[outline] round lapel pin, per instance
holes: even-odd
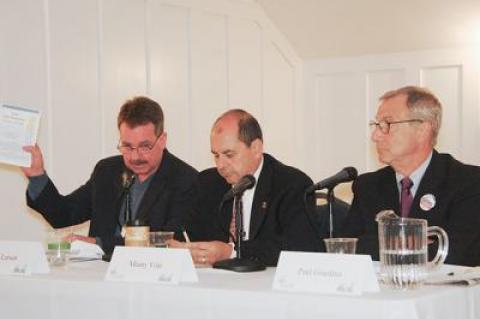
[[[432,194],[426,194],[422,196],[420,200],[420,208],[425,211],[430,211],[436,204],[436,200],[434,195]]]

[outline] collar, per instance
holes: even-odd
[[[260,164],[257,169],[254,173],[253,175],[255,178],[257,182],[258,180],[258,179],[263,168],[264,158],[262,154],[262,158]]]
[[[258,184],[258,180],[261,172],[263,168],[264,160],[263,154],[262,157],[260,164],[256,170],[253,175],[255,179],[256,183],[255,181],[254,187],[253,187],[249,189],[244,192],[243,198],[246,196],[251,197],[253,200],[253,195]]]
[[[413,196],[414,197],[421,181],[431,161],[433,153],[433,149],[429,155],[426,159],[416,170],[412,172],[409,177],[412,181],[413,185],[410,190]],[[399,190],[399,195],[401,192],[401,184],[400,182],[405,176],[396,172],[395,172],[397,184],[397,186]]]

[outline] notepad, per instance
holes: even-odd
[[[480,284],[480,272],[476,271],[478,272],[473,272],[453,273],[441,276],[430,278],[425,281],[425,284],[430,285],[452,285],[467,286],[471,286]]]

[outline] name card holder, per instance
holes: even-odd
[[[189,250],[185,249],[157,248],[130,247],[116,246],[112,258],[105,277],[105,281],[143,282],[165,284],[176,285],[182,282],[198,282],[198,278]]]
[[[350,295],[359,295],[365,292],[377,292],[380,290],[372,261],[370,256],[366,255],[335,254],[296,252],[282,251],[280,256],[273,283],[273,289],[278,290],[301,292],[311,292],[331,294]]]
[[[5,275],[15,275],[28,276],[32,274],[40,274],[49,273],[50,270],[46,258],[44,248],[40,242],[24,241],[0,241],[0,274]]]

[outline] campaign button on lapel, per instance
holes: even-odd
[[[436,200],[434,195],[432,194],[426,194],[422,196],[420,200],[420,208],[425,211],[430,211],[436,204]]]

